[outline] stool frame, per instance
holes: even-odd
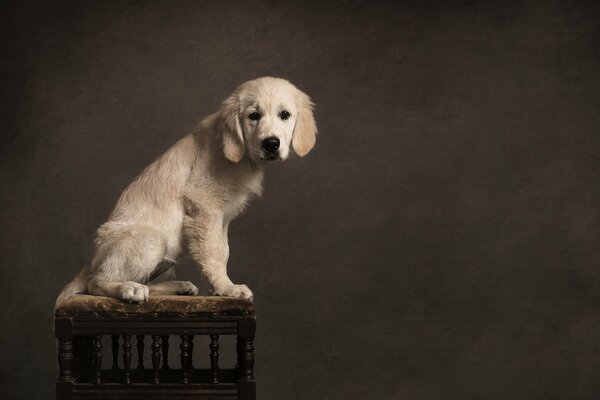
[[[254,315],[231,316],[227,315],[189,316],[135,315],[106,316],[95,314],[83,316],[55,317],[55,335],[58,341],[59,376],[56,385],[56,400],[87,399],[91,400],[144,399],[152,400],[167,399],[226,399],[255,400],[256,396],[254,373],[254,340],[256,320]],[[237,335],[237,366],[232,369],[220,369],[218,365],[218,339],[220,335]],[[210,337],[211,369],[194,369],[192,363],[193,335],[205,335]],[[168,366],[169,335],[179,335],[181,339],[181,369],[173,369]],[[102,338],[105,334],[112,336],[112,351],[113,361],[111,369],[102,369]],[[152,337],[152,368],[145,368],[143,362],[144,336]],[[131,336],[137,336],[138,366],[135,370],[131,366]],[[123,337],[123,370],[118,367],[119,338]],[[162,348],[163,366],[159,366]]]

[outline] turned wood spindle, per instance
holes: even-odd
[[[211,383],[216,384],[218,383],[218,374],[219,368],[218,364],[219,356],[218,349],[219,351],[219,335],[210,335],[211,340],[210,347],[211,353],[210,351],[211,367]]]
[[[152,350],[152,360],[154,376],[153,377],[153,383],[157,384],[160,383],[159,375],[160,359],[160,347],[161,349],[160,340],[160,335],[152,335],[153,342],[151,346]]]
[[[143,370],[144,368],[144,335],[138,335],[136,336],[137,342],[137,350],[138,360],[137,369],[139,370]]]
[[[131,375],[130,370],[132,354],[131,351],[132,346],[130,341],[131,339],[131,335],[123,335],[123,353],[124,375],[124,384],[131,384]]]
[[[163,335],[162,338],[162,350],[163,362],[162,369],[169,369],[168,361],[169,345],[169,336],[167,335]]]
[[[102,336],[97,334],[94,338],[94,360],[95,370],[94,383],[98,384],[102,383],[101,371],[102,365]]]
[[[112,335],[111,337],[112,341],[111,345],[112,349],[112,369],[114,370],[119,369],[118,364],[118,354],[119,340],[119,336],[117,335]]]
[[[191,341],[193,340],[191,335],[180,335],[181,341],[180,348],[181,352],[180,355],[182,370],[182,383],[186,384],[189,383],[189,377],[190,363],[192,355],[191,350]]]
[[[190,347],[189,352],[190,353],[189,366],[188,370],[190,371],[194,368],[193,361],[194,342],[193,341],[194,337],[195,336],[191,335],[189,337],[189,343]]]
[[[71,337],[58,337],[59,342],[58,351],[59,375],[59,381],[69,381],[73,380],[72,368],[73,354],[73,345]]]

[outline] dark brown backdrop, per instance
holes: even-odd
[[[209,113],[240,83],[265,74],[288,78],[315,99],[320,132],[317,147],[308,157],[269,167],[264,198],[255,201],[231,228],[231,275],[254,290],[259,313],[257,348],[258,395],[262,399],[592,399],[600,393],[600,55],[599,8],[592,2],[552,1],[489,5],[452,2],[415,6],[391,2],[232,2],[70,2],[2,3],[2,16],[1,289],[2,318],[0,364],[4,399],[52,398],[56,373],[51,323],[54,297],[89,257],[94,230],[106,217],[122,189],[148,164]],[[201,282],[187,261],[180,269],[183,276]]]

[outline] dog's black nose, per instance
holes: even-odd
[[[280,140],[276,137],[268,137],[263,140],[262,143],[263,148],[268,152],[274,152],[278,150],[280,145]]]

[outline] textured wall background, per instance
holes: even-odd
[[[257,374],[259,399],[595,399],[600,391],[600,10],[596,2],[544,1],[474,5],[469,2],[447,2],[418,6],[389,2],[236,2],[2,2],[2,54],[1,246],[0,293],[2,319],[0,373],[4,399],[53,398],[56,370],[51,322],[54,297],[88,259],[95,229],[106,218],[122,189],[151,161],[189,131],[241,82],[263,75],[287,77],[314,98],[321,133],[315,151],[305,158],[269,167],[264,198],[255,201],[231,229],[231,275],[254,290],[259,312]],[[183,262],[179,275],[201,282],[189,262]]]

